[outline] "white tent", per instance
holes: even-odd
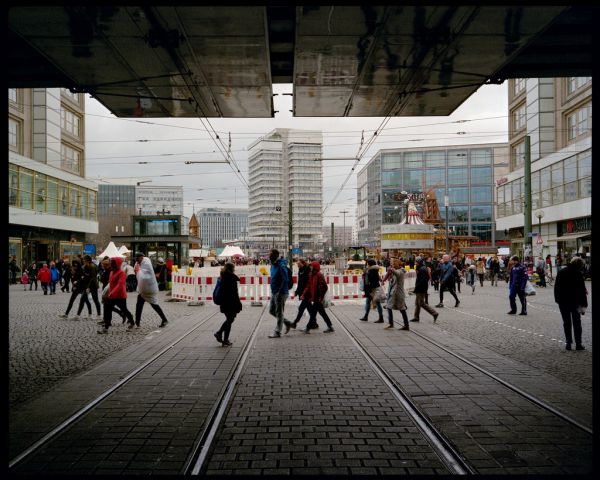
[[[131,251],[124,245],[118,248],[118,252],[123,255],[125,255]]]
[[[110,258],[116,257],[120,257],[123,258],[125,255],[119,252],[119,251],[115,245],[114,242],[111,241],[103,252],[97,255],[98,258],[101,259],[107,256]]]
[[[246,256],[243,252],[239,247],[226,245],[225,247],[219,256],[220,257],[227,257],[225,258],[236,256]]]
[[[189,258],[200,257],[206,257],[210,256],[210,250],[206,249],[189,249],[188,254]]]

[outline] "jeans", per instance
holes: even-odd
[[[365,313],[364,317],[365,319],[368,317],[370,310],[372,300],[370,294],[366,295],[365,309]],[[376,307],[379,314],[379,318],[383,318],[383,310],[382,306],[380,302],[375,302]]]
[[[51,281],[50,284],[50,294],[55,294],[56,292],[56,287],[57,281]]]
[[[565,335],[566,343],[570,345],[572,343],[573,339],[571,327],[573,330],[576,345],[581,345],[582,339],[581,315],[577,310],[577,306],[565,304],[558,304],[562,318]]]
[[[269,312],[272,315],[277,318],[277,322],[275,332],[280,334],[282,330],[284,317],[284,309],[288,294],[272,294],[270,301]]]
[[[511,312],[517,312],[517,307],[515,298],[518,295],[521,305],[521,313],[527,313],[527,308],[525,296],[524,292],[522,289],[515,287],[511,287],[509,293],[509,300],[510,304]]]

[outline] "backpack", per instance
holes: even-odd
[[[286,266],[288,278],[288,282],[287,284],[288,290],[294,289],[293,288],[293,274],[292,269],[288,266]]]
[[[221,278],[219,277],[215,286],[212,297],[213,297],[213,301],[216,305],[220,305],[221,303],[221,296],[220,292],[221,284]]]

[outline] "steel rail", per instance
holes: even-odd
[[[474,368],[485,375],[495,380],[511,390],[525,398],[534,404],[542,408],[591,435],[593,435],[593,430],[558,410],[542,400],[528,393],[480,366],[472,362],[461,355],[454,352],[426,336],[418,332],[410,330],[419,337],[429,342],[444,351]]]
[[[236,361],[235,369],[222,389],[219,396],[207,418],[205,425],[197,440],[193,451],[189,457],[182,471],[183,474],[196,475],[200,475],[204,468],[211,447],[222,420],[228,407],[239,378],[248,358],[251,347],[254,343],[258,333],[258,328],[260,324],[267,306],[265,306],[251,334],[247,339]]]
[[[81,418],[106,398],[115,392],[176,345],[215,316],[219,312],[214,312],[181,336],[134,370],[118,382],[106,390],[86,405],[77,411],[29,447],[9,461],[9,469],[13,469],[20,463]]]
[[[420,410],[403,390],[400,386],[385,370],[380,364],[366,349],[355,336],[344,324],[336,314],[330,310],[329,314],[335,318],[349,336],[355,346],[363,355],[375,373],[379,376],[416,424],[440,458],[453,475],[462,475],[475,474],[476,472],[454,448],[447,439],[443,436]]]

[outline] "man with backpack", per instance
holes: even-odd
[[[280,256],[278,249],[271,249],[269,257],[271,263],[270,276],[271,296],[269,310],[270,314],[277,318],[276,328],[269,338],[280,338],[282,329],[284,324],[284,311],[285,303],[289,294],[289,282],[291,281],[286,259]]]

